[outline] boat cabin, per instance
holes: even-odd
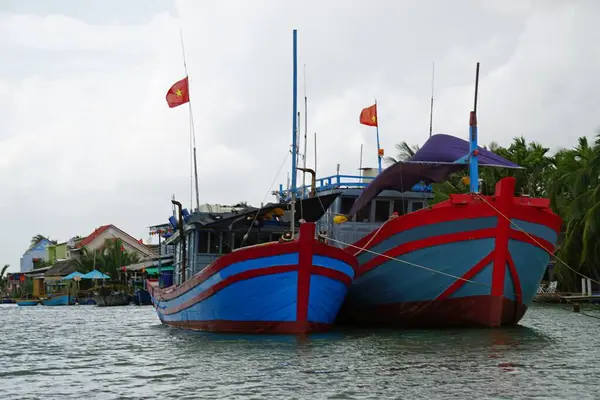
[[[346,175],[334,175],[314,180],[314,192],[319,197],[326,195],[337,193],[338,197],[333,201],[319,221],[317,227],[318,231],[324,231],[338,240],[349,244],[353,243],[375,230],[393,214],[403,215],[427,207],[428,201],[433,198],[431,185],[418,184],[404,192],[392,190],[384,190],[357,213],[348,221],[342,224],[335,224],[333,219],[337,215],[348,215],[355,201],[366,187],[375,177],[377,170],[370,168],[364,168],[362,176]],[[299,196],[308,197],[313,189],[313,184],[298,188]],[[289,199],[289,191],[284,191],[281,185],[277,194],[278,198]],[[345,246],[338,243],[329,243],[333,245]]]
[[[177,285],[194,276],[223,255],[244,247],[291,239],[291,219],[290,204],[286,203],[267,204],[262,208],[247,207],[242,210],[238,210],[223,212],[195,212],[191,214],[183,209],[185,240],[185,278],[182,273],[183,250],[184,246],[177,218],[169,218],[175,232],[166,240],[165,245],[175,245],[173,283]],[[340,194],[336,193],[314,198],[299,199],[296,203],[296,213],[296,233],[301,218],[309,222],[317,222],[323,215],[324,211],[321,204],[325,204],[328,208]]]

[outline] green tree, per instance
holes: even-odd
[[[405,161],[412,157],[420,148],[420,145],[410,145],[405,141],[400,142],[400,143],[395,145],[397,153],[396,157],[388,156],[384,157],[384,162],[389,165],[395,164],[399,161]]]

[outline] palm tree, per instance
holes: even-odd
[[[556,154],[549,193],[554,210],[560,214],[564,221],[565,230],[564,239],[560,246],[558,256],[575,271],[600,281],[600,272],[598,267],[600,260],[600,242],[597,238],[600,234],[600,135],[598,135],[594,145],[590,146],[586,137],[578,138],[578,145],[572,149],[562,149]],[[560,262],[555,269],[563,284],[570,289],[575,289],[578,281],[578,275]]]
[[[109,239],[106,239],[104,245],[99,254],[100,263],[102,266],[102,272],[104,272],[113,278],[117,276],[121,267],[137,263],[140,259],[139,254],[125,251],[124,245],[122,239],[118,238],[113,238]]]
[[[6,271],[9,267],[9,264],[5,264],[1,270],[0,271],[0,289],[3,289],[5,289],[4,288],[6,284],[6,280],[4,279],[4,275]],[[1,293],[1,290],[0,291]]]
[[[398,151],[396,158],[389,156],[384,157],[384,162],[389,165],[395,164],[399,161],[405,161],[409,159],[420,149],[420,145],[409,145],[405,140],[400,143],[395,145],[396,150]]]
[[[33,249],[38,243],[46,238],[44,235],[38,234],[31,238],[30,245],[29,249]]]

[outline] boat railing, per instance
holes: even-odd
[[[375,177],[373,176],[367,176],[347,175],[338,174],[316,179],[314,189],[316,193],[343,188],[353,188],[362,189],[369,185]],[[313,184],[309,184],[297,187],[297,197],[302,198],[308,197],[313,189]],[[280,200],[289,200],[291,197],[291,190],[285,190],[282,184],[280,184],[279,189],[276,193]],[[431,192],[432,190],[431,185],[426,185],[422,183],[414,185],[411,189],[412,192]]]

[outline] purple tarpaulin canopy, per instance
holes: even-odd
[[[402,192],[422,181],[428,183],[445,181],[452,173],[460,171],[468,165],[469,142],[453,136],[444,134],[436,134],[429,138],[425,143],[408,161],[396,163],[386,169],[374,179],[369,184],[354,203],[349,215],[353,215],[384,190],[396,190]],[[488,150],[478,147],[479,152],[478,161],[479,165],[506,168],[521,168],[521,167]]]

